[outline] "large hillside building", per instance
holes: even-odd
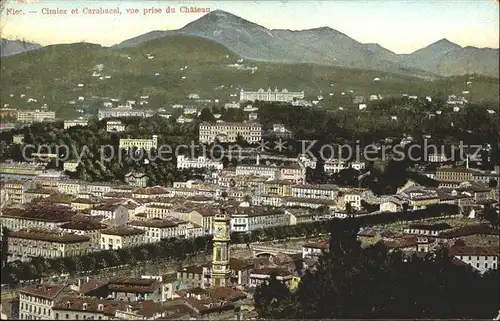
[[[269,87],[267,91],[261,88],[257,91],[245,91],[241,88],[240,95],[240,101],[256,101],[256,100],[272,102],[290,102],[296,99],[304,99],[304,92],[289,92],[286,88],[280,91],[276,87],[273,92]]]
[[[212,124],[204,122],[199,125],[199,143],[212,143],[217,140],[222,143],[229,142],[236,142],[239,135],[249,143],[256,143],[260,141],[262,136],[262,126],[258,123],[227,123],[223,122]]]

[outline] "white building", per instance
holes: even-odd
[[[327,200],[336,200],[338,195],[338,188],[336,185],[322,184],[316,185],[296,185],[291,187],[291,191],[292,197],[299,198],[324,199]]]
[[[336,160],[327,160],[324,165],[324,169],[325,173],[338,173],[343,170],[347,168],[348,168],[346,163],[344,161]]]
[[[258,206],[251,206],[247,203],[241,203],[240,206],[226,209],[229,215],[230,213],[230,221],[231,231],[242,232],[248,232],[253,230],[266,228],[276,226],[283,226],[289,224],[289,218],[281,209],[270,209],[266,207]]]
[[[64,129],[67,129],[76,126],[87,126],[88,124],[88,120],[78,119],[76,120],[65,120],[64,123]]]
[[[107,121],[106,124],[106,128],[107,132],[121,132],[125,131],[125,125],[120,121]]]
[[[272,102],[290,102],[296,99],[303,99],[305,95],[303,91],[301,92],[289,92],[286,88],[280,91],[276,88],[273,92],[269,87],[267,91],[261,88],[257,91],[245,91],[241,88],[240,95],[240,101],[256,101],[256,100]]]
[[[219,161],[215,161],[203,156],[199,156],[198,158],[189,158],[183,155],[179,155],[178,157],[177,155],[177,169],[197,168],[217,169],[218,170],[223,169],[223,163]]]
[[[145,240],[145,231],[140,229],[123,226],[108,229],[101,231],[101,237],[100,248],[102,249],[111,250],[130,247],[135,247],[146,243]]]
[[[152,139],[120,139],[119,144],[119,148],[122,149],[128,149],[136,147],[139,148],[146,150],[150,150],[154,148],[157,149],[158,147],[158,135],[154,135],[153,134]]]
[[[54,320],[52,309],[57,298],[61,296],[66,285],[55,285],[41,284],[26,287],[19,290],[19,320]]]
[[[490,247],[476,247],[458,246],[454,246],[450,248],[450,253],[454,258],[459,260],[469,265],[480,272],[481,274],[485,272],[490,269],[498,270],[498,259],[499,255],[498,248]]]
[[[239,135],[249,143],[256,143],[260,141],[262,136],[262,126],[258,123],[230,123],[220,122],[213,124],[206,122],[204,122],[199,125],[199,143],[212,143],[217,140],[221,142],[236,142],[238,135]]]
[[[279,168],[275,166],[257,165],[238,165],[236,168],[236,176],[253,176],[262,177],[274,180],[280,179],[281,173]]]

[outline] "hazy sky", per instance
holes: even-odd
[[[490,47],[499,48],[499,7],[498,0],[438,0],[431,1],[421,0],[377,0],[365,1],[357,0],[301,1],[297,0],[281,1],[134,1],[37,0],[9,0],[1,14],[1,38],[30,40],[44,45],[57,43],[86,42],[98,43],[106,46],[115,44],[132,37],[154,30],[168,30],[181,28],[186,24],[200,17],[204,14],[184,14],[179,12],[180,6],[195,6],[212,10],[221,9],[271,29],[285,29],[298,30],[327,26],[340,31],[363,43],[377,43],[397,53],[409,53],[440,39],[446,38],[463,46]],[[81,13],[84,8],[121,8],[122,15],[85,15]],[[176,14],[167,14],[143,15],[143,9],[153,7],[165,9],[169,6],[176,9]],[[58,9],[68,9],[68,15],[42,15],[42,8]],[[23,10],[24,15],[8,15],[7,8]],[[140,14],[135,16],[126,13],[126,8],[140,8]],[[80,13],[73,15],[69,11],[77,7]]]

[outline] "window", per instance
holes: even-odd
[[[79,314],[75,315],[75,319],[78,320],[79,319],[79,315],[77,315]]]
[[[69,319],[69,314],[67,314],[65,315],[66,319]]]
[[[478,264],[477,262],[476,267],[479,268],[479,263]]]
[[[485,263],[485,268],[488,268],[488,263]]]
[[[57,313],[56,312],[55,317],[56,320],[59,319],[59,313]]]

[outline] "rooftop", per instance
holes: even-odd
[[[59,243],[73,243],[86,242],[90,241],[90,237],[82,235],[79,235],[50,230],[36,229],[27,229],[14,232],[9,232],[8,235],[9,238],[18,238],[45,241]]]
[[[118,226],[120,227],[112,227],[101,231],[101,234],[109,235],[124,236],[140,235],[144,234],[144,231],[140,229],[123,226]]]

